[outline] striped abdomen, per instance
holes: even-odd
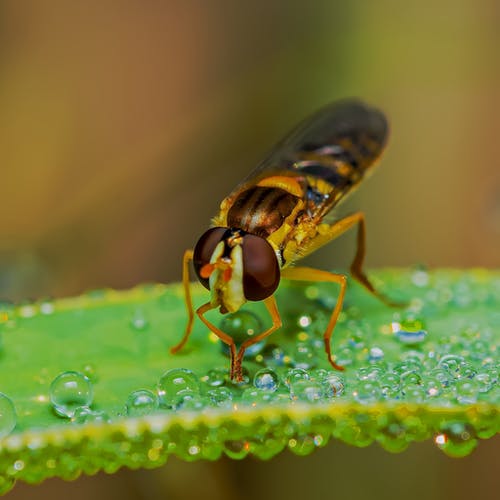
[[[272,233],[281,227],[284,221],[292,212],[299,200],[299,198],[282,189],[274,187],[268,187],[256,186],[248,189],[239,194],[232,205],[227,214],[227,226],[233,228],[240,228],[250,233],[266,238]]]

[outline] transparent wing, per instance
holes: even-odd
[[[358,100],[350,99],[335,102],[323,108],[299,124],[295,129],[273,148],[267,157],[243,181],[240,185],[257,182],[262,179],[274,175],[298,176],[304,179],[305,190],[304,195],[308,201],[308,211],[311,216],[323,216],[359,183],[367,171],[379,158],[386,144],[388,133],[388,123],[383,113]]]

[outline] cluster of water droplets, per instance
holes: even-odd
[[[424,269],[416,269],[411,277],[415,289],[424,291],[403,310],[387,309],[387,319],[379,324],[367,320],[359,305],[346,302],[335,331],[332,347],[338,364],[345,367],[345,372],[333,371],[327,361],[322,337],[336,298],[323,293],[315,286],[306,287],[303,300],[285,305],[284,316],[289,324],[283,333],[287,340],[280,344],[273,336],[246,349],[243,382],[237,383],[230,380],[228,372],[229,360],[203,374],[182,368],[167,370],[147,388],[136,388],[128,396],[115,414],[110,415],[94,406],[94,386],[98,381],[95,368],[90,364],[77,371],[62,372],[51,382],[49,393],[50,403],[56,415],[77,424],[107,422],[125,416],[138,417],[168,412],[256,409],[271,404],[337,404],[344,401],[367,405],[389,402],[418,403],[439,407],[475,404],[483,399],[492,402],[500,402],[498,349],[493,329],[472,324],[460,324],[446,336],[430,331],[422,318],[432,318],[434,313],[442,314],[443,306],[469,307],[474,299],[478,305],[487,304],[500,296],[500,290],[490,291],[478,298],[470,299],[468,281],[460,281],[450,288],[449,283],[435,283],[428,288],[431,278]],[[259,316],[246,309],[223,317],[219,326],[240,344],[265,329]],[[52,314],[55,305],[47,299],[38,303],[16,306],[16,312],[9,304],[0,304],[0,320],[3,330],[15,327],[15,317],[29,318],[37,314]],[[464,423],[451,422],[436,436],[435,441],[440,448],[454,447],[464,450],[474,438],[475,432]],[[16,424],[16,412],[10,398],[0,393],[0,437],[10,434]],[[140,334],[150,327],[148,318],[137,308],[128,320],[131,328]],[[388,423],[387,434],[392,438],[405,434],[400,423]],[[312,436],[310,440],[313,447],[320,438]],[[97,291],[94,300],[101,300],[103,294]],[[228,355],[227,347],[221,342],[221,349]],[[305,440],[299,447],[308,446]]]

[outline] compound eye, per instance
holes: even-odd
[[[264,238],[250,234],[246,234],[243,239],[243,289],[246,300],[257,301],[263,300],[271,296],[279,285],[280,277],[280,271],[278,261],[275,253],[272,247]]]
[[[195,272],[199,280],[205,288],[209,289],[209,278],[201,278],[200,271],[202,267],[210,262],[213,253],[218,243],[223,240],[223,237],[228,228],[216,227],[208,230],[200,237],[194,249],[193,262]]]

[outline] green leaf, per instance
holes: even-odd
[[[336,286],[281,284],[277,297],[285,326],[244,359],[249,381],[238,386],[227,379],[229,361],[220,344],[198,320],[187,346],[175,356],[168,349],[179,341],[185,328],[186,315],[181,285],[146,285],[127,291],[100,290],[74,298],[14,306],[0,304],[0,391],[13,403],[17,415],[15,429],[0,439],[0,492],[7,492],[17,479],[32,483],[54,476],[72,480],[82,473],[112,472],[121,467],[158,467],[172,454],[187,460],[216,459],[224,454],[237,459],[251,454],[266,460],[286,448],[302,456],[336,438],[358,447],[377,442],[389,451],[403,451],[411,442],[431,439],[451,457],[470,453],[479,440],[491,437],[499,431],[498,341],[500,336],[500,273],[482,270],[463,271],[383,270],[373,274],[378,288],[394,299],[410,300],[407,309],[394,309],[383,305],[351,280],[331,346],[345,372],[335,372],[328,366],[321,336],[336,296]],[[60,373],[70,371],[80,372],[89,378],[95,395],[88,411],[82,411],[74,418],[57,416],[50,401],[50,384]],[[176,371],[174,380],[159,388],[163,407],[138,417],[139,407],[125,408],[130,393],[143,388],[157,395],[159,379],[166,371],[183,368],[195,373]],[[225,328],[245,338],[245,327],[256,329],[270,322],[261,304],[250,304],[244,313],[226,319]],[[8,431],[9,410],[0,403],[0,436]],[[194,300],[198,305],[209,299],[207,291],[194,285]],[[270,370],[255,377],[267,391],[253,387],[254,375],[262,369]],[[224,317],[215,311],[208,316],[217,325]]]

